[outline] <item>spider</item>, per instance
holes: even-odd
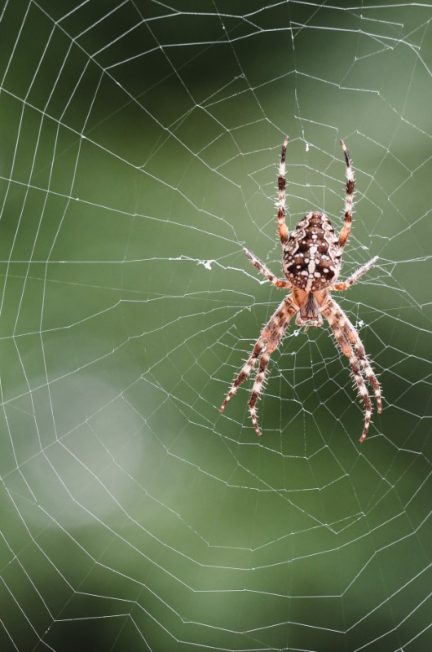
[[[258,421],[256,405],[262,393],[268,364],[271,355],[279,345],[293,316],[297,314],[296,322],[298,326],[322,326],[323,318],[327,320],[339,348],[348,359],[354,381],[364,408],[364,422],[363,431],[359,440],[361,444],[366,439],[371,422],[372,406],[366,383],[372,386],[379,414],[382,410],[381,387],[366,354],[365,349],[355,328],[345,313],[331,296],[330,291],[345,291],[360,279],[379,260],[377,255],[358,269],[346,281],[338,281],[341,265],[341,256],[351,230],[353,198],[355,183],[350,156],[344,141],[340,141],[346,164],[346,189],[344,211],[344,222],[339,235],[335,235],[331,221],[323,212],[309,211],[289,236],[286,224],[285,191],[286,187],[285,164],[288,139],[286,135],[282,147],[278,179],[277,221],[282,250],[282,266],[286,280],[280,280],[247,248],[242,249],[255,268],[276,288],[290,290],[261,331],[250,355],[232,384],[220,409],[223,413],[226,405],[236,393],[239,387],[249,376],[258,362],[258,367],[249,401],[249,411],[253,426],[258,436],[262,434]]]

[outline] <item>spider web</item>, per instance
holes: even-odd
[[[1,561],[1,650],[405,650],[432,649],[431,605],[430,239],[432,11],[430,3],[344,3],[108,0],[7,2],[0,6],[1,347]],[[275,235],[275,194],[277,163],[284,133],[290,134],[287,162],[289,224],[292,229],[308,209],[324,210],[340,226],[344,191],[344,164],[338,141],[343,137],[351,150],[357,182],[354,228],[344,254],[343,279],[376,254],[379,263],[338,301],[358,329],[383,386],[385,405],[363,446],[358,444],[364,418],[345,363],[327,328],[298,331],[294,324],[269,366],[269,381],[258,409],[264,437],[256,438],[247,415],[247,385],[220,415],[218,408],[232,379],[282,295],[262,280],[241,252],[245,244],[280,276],[280,247]]]

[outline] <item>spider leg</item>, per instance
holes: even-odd
[[[344,154],[346,165],[346,188],[344,212],[344,223],[339,235],[338,243],[342,249],[345,245],[351,231],[352,221],[352,216],[353,196],[355,188],[355,181],[349,153],[347,147],[342,139],[340,142]]]
[[[377,261],[379,257],[377,255],[358,269],[349,277],[344,281],[339,282],[335,284],[332,288],[332,290],[341,291],[345,291],[354,284],[366,273],[373,267]]]
[[[285,297],[275,312],[263,328],[259,337],[254,346],[252,353],[233,382],[220,409],[223,413],[227,404],[236,393],[239,386],[247,379],[259,359],[259,368],[254,383],[249,403],[249,410],[253,425],[258,435],[261,434],[257,421],[256,409],[255,405],[261,393],[267,365],[271,354],[277,347],[291,318],[299,309],[289,295]]]
[[[259,360],[259,366],[251,392],[249,402],[249,411],[253,426],[257,435],[260,436],[262,433],[258,423],[256,404],[262,393],[268,364],[272,353],[278,346],[293,315],[298,311],[298,307],[293,301],[289,295],[282,302],[278,308],[264,328],[261,336],[267,343],[266,348]]]
[[[381,387],[377,377],[374,373],[368,358],[363,344],[355,328],[347,317],[344,315],[344,322],[342,325],[345,335],[353,348],[362,368],[363,372],[373,389],[377,407],[377,412],[382,414],[382,402]]]
[[[255,268],[275,287],[283,289],[291,287],[291,285],[288,281],[284,280],[280,280],[268,269],[266,265],[259,260],[254,254],[244,247],[243,250],[248,259],[249,259]]]
[[[234,380],[220,408],[220,412],[224,412],[226,406],[231,399],[237,392],[238,387],[248,378],[258,359],[261,353],[265,348],[265,344],[261,334],[254,346],[252,353],[245,363],[240,372]]]
[[[370,399],[365,381],[363,375],[363,371],[367,376],[362,359],[359,355],[358,343],[351,342],[351,334],[354,328],[337,304],[333,299],[329,299],[322,311],[330,326],[339,347],[342,352],[348,359],[353,377],[358,390],[359,395],[364,407],[364,426],[359,442],[363,443],[367,436],[371,422],[372,410],[372,403]],[[363,353],[363,359],[372,371],[366,357],[365,353]],[[363,352],[364,348],[359,339]]]
[[[286,158],[286,151],[288,143],[288,136],[285,136],[281,151],[281,157],[279,166],[278,183],[277,217],[278,223],[278,232],[282,247],[284,247],[288,241],[288,231],[285,220],[286,212],[286,166],[285,162]]]
[[[266,372],[270,357],[270,353],[266,352],[260,358],[258,371],[256,375],[249,401],[249,412],[256,435],[261,436],[262,433],[258,423],[256,404],[262,393],[264,385]]]
[[[353,349],[362,369],[362,372],[372,387],[377,405],[377,412],[382,413],[382,402],[381,387],[379,381],[374,373],[368,358],[363,344],[354,326],[346,315],[335,301],[331,298],[331,303],[333,307],[333,311],[338,321],[340,327],[349,343]]]

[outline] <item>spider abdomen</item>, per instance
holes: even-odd
[[[332,224],[325,214],[318,212],[309,212],[297,226],[290,236],[283,252],[283,264],[284,274],[293,285],[307,292],[313,292],[324,289],[331,285],[337,277],[340,269],[340,263],[341,251]]]

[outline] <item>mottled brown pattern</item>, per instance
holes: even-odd
[[[368,383],[374,392],[378,414],[382,411],[381,386],[374,373],[356,329],[342,310],[330,295],[330,291],[344,291],[359,280],[377,261],[376,256],[357,270],[347,280],[337,282],[340,270],[342,251],[351,231],[353,195],[355,184],[349,153],[342,140],[341,144],[346,164],[346,188],[343,226],[337,237],[331,223],[325,214],[317,211],[309,212],[290,236],[285,221],[285,159],[288,137],[285,137],[282,147],[278,179],[277,221],[283,256],[283,271],[286,279],[278,279],[262,261],[244,247],[244,252],[256,269],[276,288],[290,291],[263,328],[251,354],[232,383],[220,409],[223,413],[226,406],[257,365],[257,369],[249,401],[249,412],[256,434],[261,435],[256,405],[262,393],[270,357],[279,345],[293,316],[297,314],[296,321],[297,326],[311,326],[320,327],[326,318],[341,351],[348,360],[364,411],[364,424],[360,442],[365,441],[371,422],[372,406],[367,387]]]
[[[283,252],[283,266],[285,275],[293,285],[305,291],[309,278],[313,278],[310,291],[322,290],[330,286],[336,279],[340,270],[341,249],[329,218],[324,213],[310,211],[291,234]],[[310,266],[311,260],[315,265]]]

